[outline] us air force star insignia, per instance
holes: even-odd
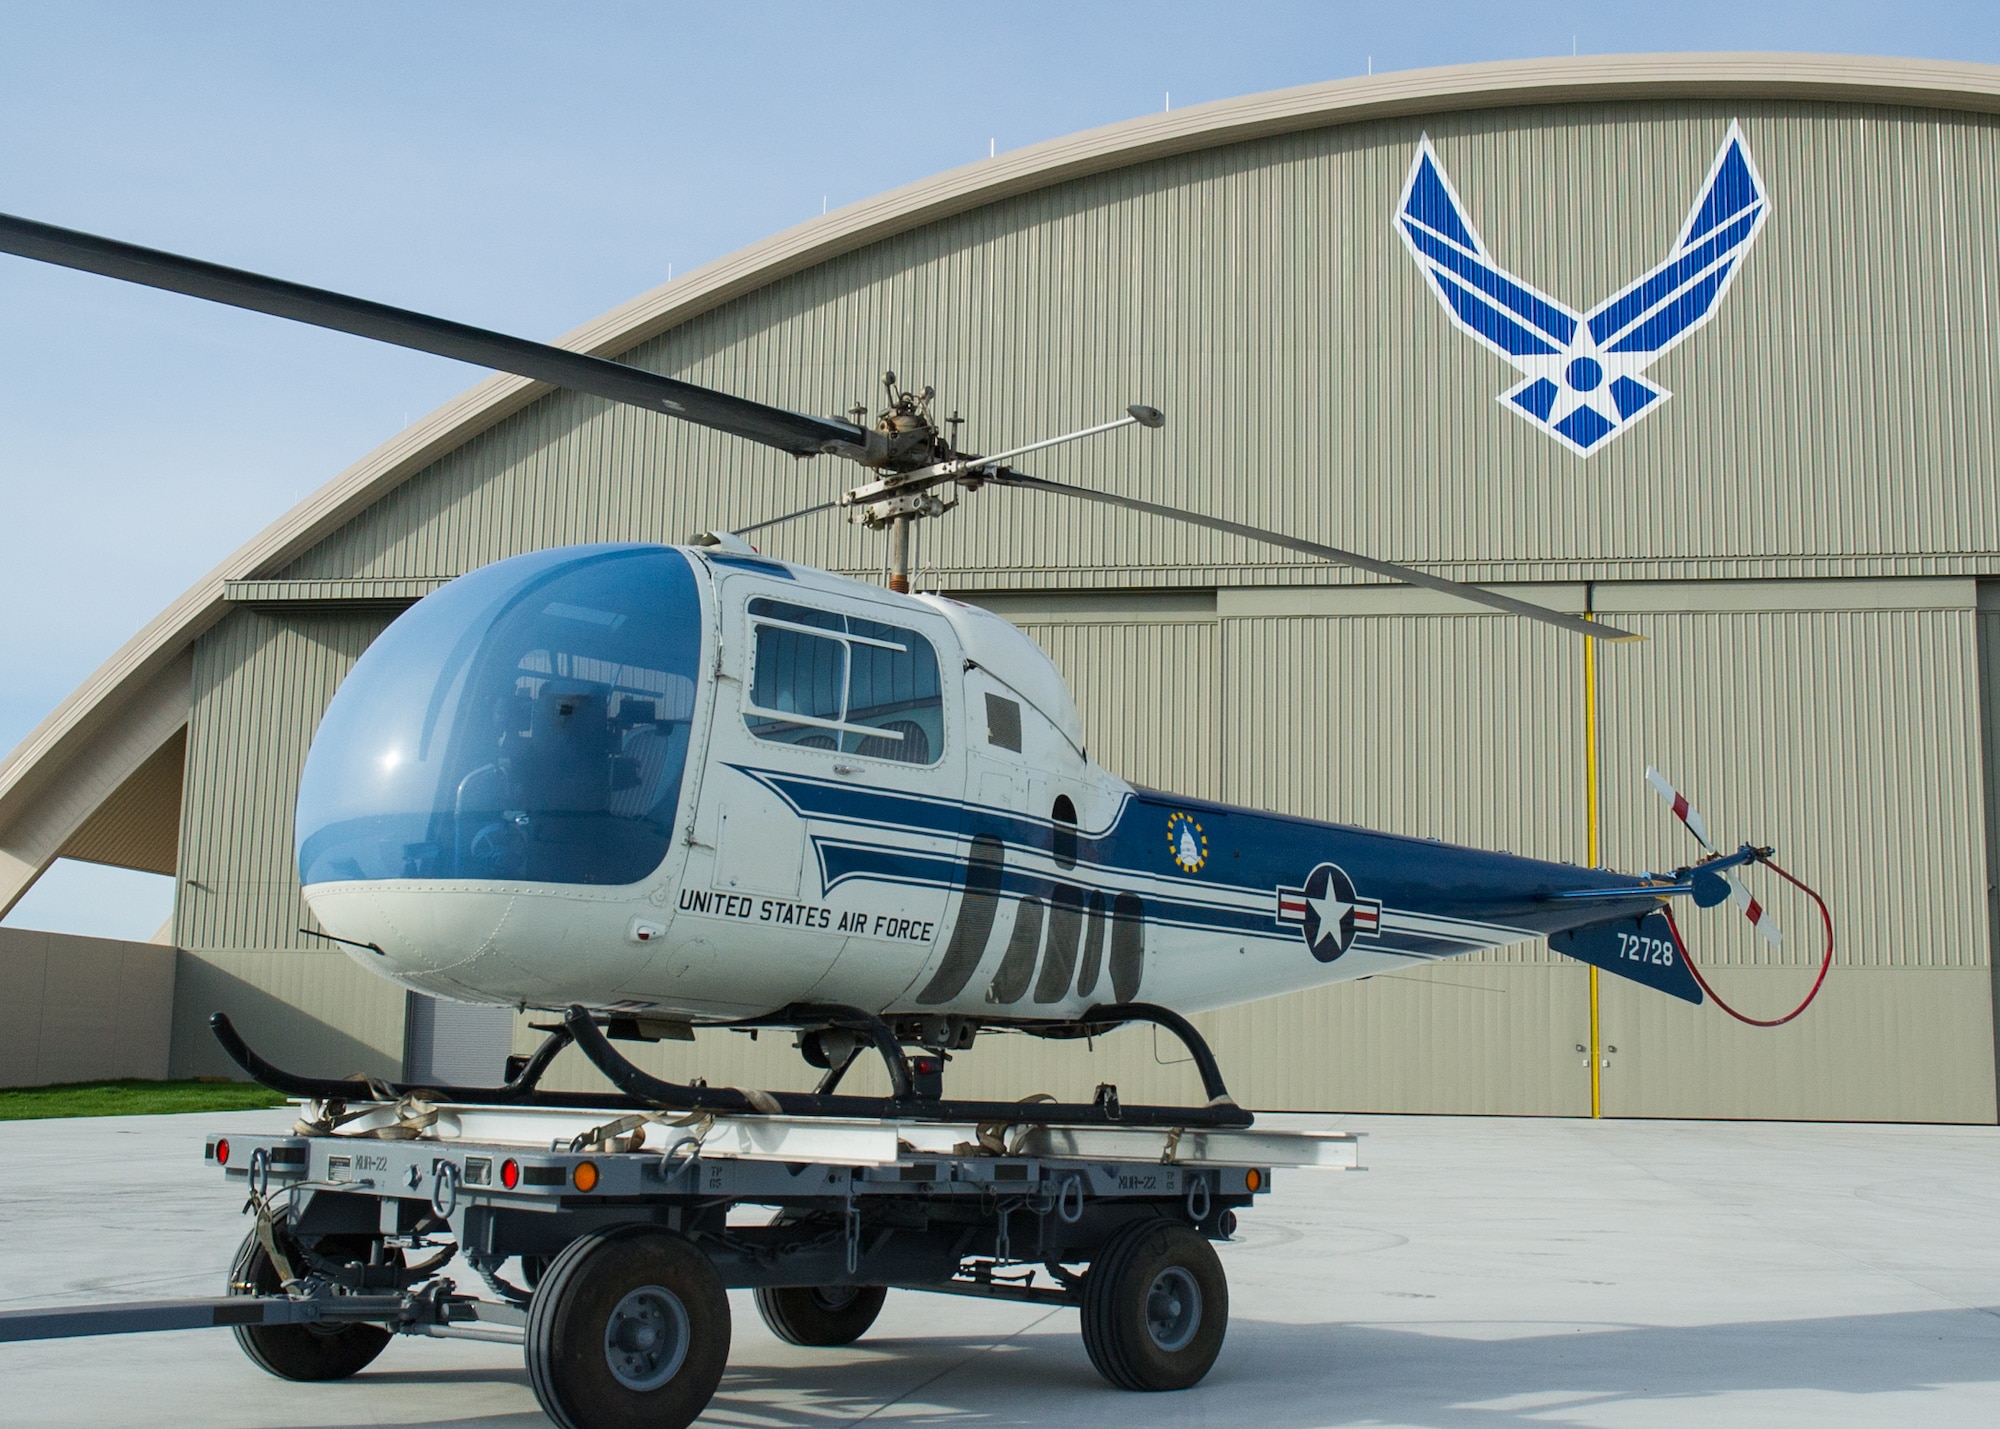
[[[1497,266],[1426,134],[1420,141],[1396,212],[1397,231],[1455,325],[1516,367],[1523,378],[1498,399],[1581,456],[1593,454],[1672,394],[1643,375],[1658,358],[1713,317],[1769,213],[1768,193],[1734,120],[1665,260],[1587,312],[1575,310]]]
[[[1174,863],[1185,872],[1196,873],[1202,869],[1207,859],[1207,840],[1200,824],[1190,815],[1177,811],[1167,820],[1167,839]]]
[[[1359,897],[1349,876],[1336,865],[1322,863],[1311,872],[1303,888],[1280,888],[1277,892],[1277,922],[1298,926],[1313,957],[1322,962],[1334,962],[1361,936],[1379,936],[1382,904],[1378,901]]]

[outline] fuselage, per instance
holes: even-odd
[[[303,775],[296,828],[300,872],[313,916],[369,968],[425,993],[534,1007],[587,1006],[649,1018],[742,1020],[803,1000],[1000,1021],[1069,1019],[1097,1004],[1140,999],[1194,1012],[1534,938],[1657,906],[1658,895],[1586,896],[1634,886],[1627,876],[1140,790],[1095,764],[1062,676],[1034,642],[992,613],[936,596],[906,596],[741,551],[633,545],[565,548],[504,560],[451,583],[400,616],[356,666],[326,714]]]

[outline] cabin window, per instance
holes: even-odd
[[[753,665],[745,720],[758,739],[909,764],[934,765],[943,755],[942,699],[937,658],[932,644],[916,631],[855,616],[758,597],[748,604],[753,634]]]
[[[989,692],[985,694],[989,744],[1019,753],[1022,749],[1022,723],[1020,706],[1017,702]]]

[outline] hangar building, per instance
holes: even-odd
[[[1840,945],[1823,997],[1803,1019],[1761,1032],[1526,947],[1241,1008],[1204,1019],[1240,1098],[1260,1107],[1711,1117],[1995,1121],[1996,642],[2000,642],[2000,487],[1995,483],[2000,282],[2000,70],[1951,64],[1777,55],[1544,60],[1374,76],[1161,113],[992,158],[819,218],[652,291],[567,335],[566,344],[802,411],[845,411],[890,367],[966,416],[965,444],[988,451],[1089,424],[1142,400],[1169,413],[1166,431],[1047,452],[1035,471],[1283,530],[1609,618],[1652,638],[1587,654],[1581,639],[1226,536],[989,489],[922,532],[918,584],[990,606],[1032,633],[1071,678],[1096,758],[1140,784],[1552,858],[1671,868],[1691,850],[1640,777],[1654,763],[1696,794],[1720,836],[1766,841],[1833,902]],[[457,574],[521,550],[738,527],[834,496],[853,474],[504,375],[485,381],[345,471],[230,558],[135,637],[0,764],[0,908],[62,856],[174,874],[173,949],[7,932],[0,1081],[76,1074],[57,1045],[115,1047],[163,1075],[226,1073],[203,1022],[218,1007],[284,1060],[324,1075],[438,1065],[452,1036],[505,1038],[378,979],[308,932],[293,860],[292,797],[314,726],[345,671],[398,610]],[[959,1089],[1003,1096],[1120,1081],[1127,1098],[1182,1086],[1164,1048],[1124,1035],[1061,1053],[1003,1037],[956,1072]],[[1727,997],[1765,1016],[1803,995],[1819,950],[1805,909],[1775,898],[1789,937],[1773,951],[1722,909],[1699,918],[1695,946]],[[795,1086],[808,1074],[790,1048],[719,1032],[645,1052],[657,1068]],[[773,530],[766,551],[868,577],[882,568],[879,540],[830,516]],[[1692,296],[1643,341],[1620,336],[1619,295],[1672,268]]]

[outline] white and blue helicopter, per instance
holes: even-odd
[[[869,475],[830,507],[888,534],[888,589],[760,555],[739,533],[712,533],[684,546],[617,544],[536,550],[471,571],[414,604],[368,649],[336,694],[314,739],[297,798],[297,868],[312,915],[363,967],[422,993],[561,1013],[547,1043],[501,1087],[446,1089],[455,1100],[551,1101],[535,1082],[571,1039],[635,1102],[688,1109],[1210,1125],[1246,1124],[1187,1014],[1529,940],[1693,1003],[1704,995],[1664,908],[1675,896],[1754,907],[1736,873],[1770,854],[1750,845],[1665,874],[1627,875],[1281,815],[1135,787],[1089,757],[1081,717],[1054,662],[1010,623],[973,605],[908,590],[910,528],[986,484],[1029,489],[1191,522],[1430,588],[1605,641],[1635,638],[1611,626],[1285,534],[1031,476],[1011,463],[1049,445],[1166,420],[1144,405],[1100,427],[986,456],[958,451],[931,416],[932,392],[897,388],[874,424],[786,411],[596,357],[18,218],[0,217],[0,250],[368,337],[661,412],[800,456],[843,456]],[[989,1028],[1078,1037],[1136,1020],[1161,1024],[1189,1042],[1211,1101],[1203,1108],[1060,1106],[951,1102],[941,1094],[942,1061]],[[817,1092],[768,1094],[661,1082],[632,1065],[606,1037],[689,1037],[694,1026],[789,1027],[824,1078]],[[215,1030],[241,1065],[280,1090],[327,1098],[355,1089],[272,1067],[218,1013]],[[838,1095],[840,1075],[871,1045],[889,1068],[889,1098]]]

